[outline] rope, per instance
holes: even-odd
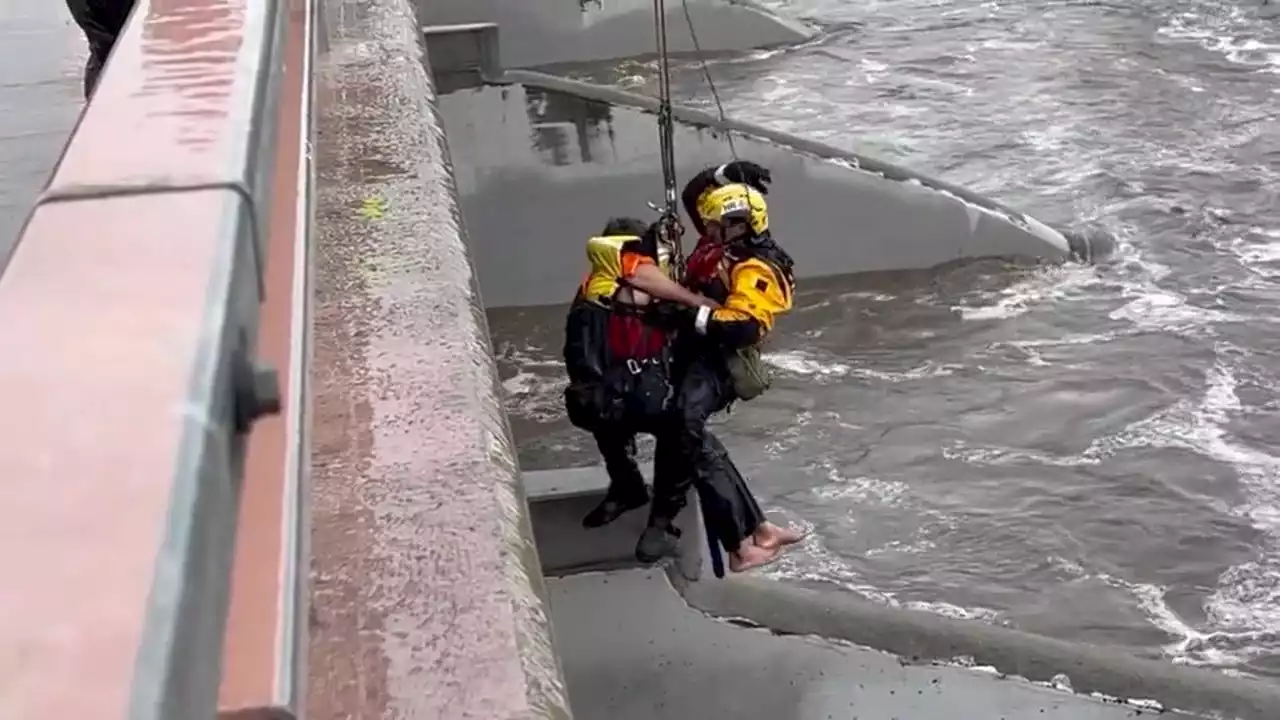
[[[685,19],[696,54],[716,106],[719,119],[723,124],[726,120],[726,115],[704,54],[701,48],[689,9],[688,0],[681,0]],[[725,132],[730,151],[735,161],[739,160],[735,147],[732,133],[727,130]]]
[[[683,278],[685,274],[685,257],[680,243],[679,220],[676,193],[676,167],[674,157],[674,127],[671,101],[670,68],[666,31],[665,0],[654,0],[655,26],[660,69],[659,78],[659,105],[658,124],[665,197],[665,206],[661,222],[666,240],[673,249],[673,261],[677,272],[676,277]],[[725,122],[726,115],[695,30],[687,0],[681,0],[683,12],[694,48],[715,103],[721,123]],[[714,577],[723,578],[725,574],[724,560],[720,544],[704,508],[702,515]],[[729,147],[734,160],[738,159],[732,135],[726,130]]]
[[[655,30],[660,65],[659,84],[659,102],[658,125],[664,189],[664,205],[660,222],[662,240],[672,247],[672,259],[676,272],[676,277],[684,277],[685,259],[681,242],[676,189],[676,166],[674,156],[674,125],[671,101],[670,68],[667,38],[665,0],[654,0]]]
[[[664,187],[664,204],[660,221],[661,235],[660,240],[672,247],[673,261],[678,277],[683,277],[685,269],[685,259],[681,242],[677,196],[676,165],[674,155],[674,126],[671,96],[670,62],[667,38],[665,0],[654,0],[655,32],[659,63],[659,104],[658,121],[660,152]],[[725,111],[696,31],[687,0],[681,0],[682,10],[700,66],[714,101],[720,121],[724,123],[727,119]],[[732,132],[726,129],[725,134],[732,158],[737,162],[738,158]]]

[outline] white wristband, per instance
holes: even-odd
[[[699,307],[696,316],[694,326],[696,332],[701,335],[705,335],[707,331],[707,326],[712,313],[712,308],[704,305]]]
[[[714,174],[714,179],[718,185],[722,186],[730,184],[730,180],[727,178],[726,174],[727,165],[721,165],[716,170]]]

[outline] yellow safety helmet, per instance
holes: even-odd
[[[741,217],[748,220],[753,231],[757,235],[763,234],[769,227],[767,205],[761,192],[747,185],[735,183],[712,189],[703,193],[698,202],[697,209],[704,222],[723,223],[726,218]]]

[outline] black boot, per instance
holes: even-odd
[[[679,547],[680,529],[668,523],[651,521],[642,534],[638,542],[635,553],[636,558],[640,563],[648,564],[655,563],[665,557],[676,556]]]
[[[644,506],[650,502],[650,494],[646,485],[639,486],[623,492],[618,493],[616,497],[611,494],[607,495],[603,501],[586,515],[582,522],[583,526],[589,529],[598,528],[613,522],[627,512]]]

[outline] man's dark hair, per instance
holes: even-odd
[[[602,236],[643,236],[647,231],[649,226],[643,221],[635,218],[625,217],[616,217],[609,220],[602,233]]]
[[[658,223],[647,224],[643,221],[635,218],[623,217],[609,219],[601,236],[636,236],[641,239],[632,249],[637,251],[644,255],[656,260],[658,256],[657,231]]]

